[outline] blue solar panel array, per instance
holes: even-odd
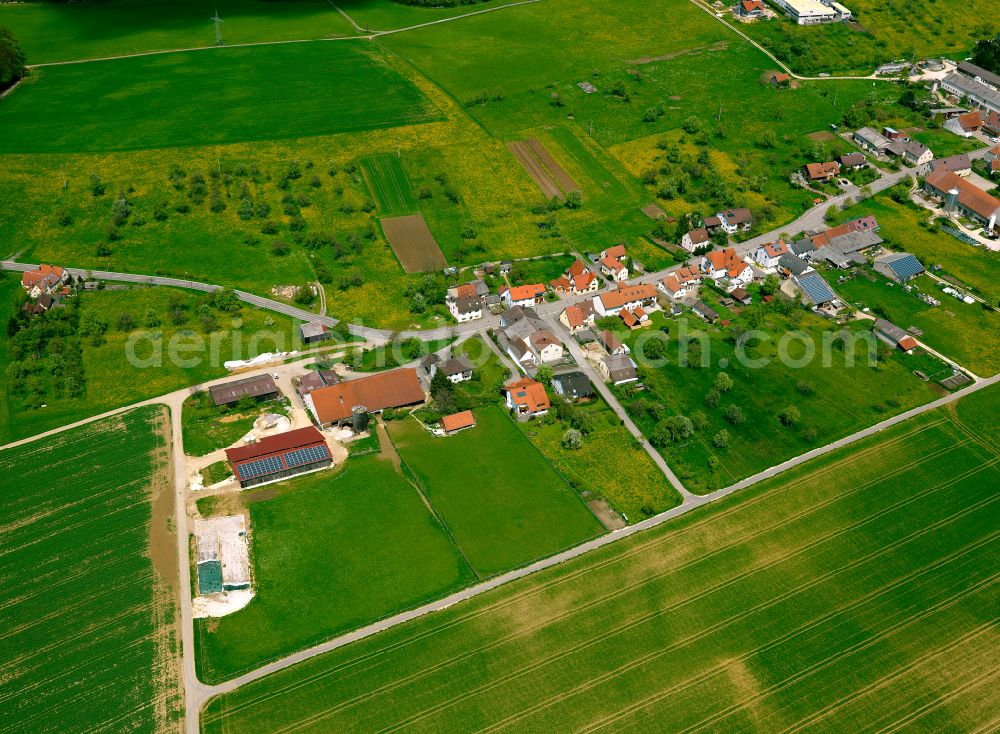
[[[812,303],[818,305],[834,300],[836,296],[827,283],[818,274],[809,274],[798,279],[798,284],[803,290]]]
[[[908,279],[924,272],[924,268],[916,257],[909,253],[906,257],[896,259],[888,263],[893,272],[901,279]]]
[[[330,454],[326,444],[289,451],[283,455],[286,463],[290,468],[330,458]]]
[[[239,465],[238,469],[240,478],[244,480],[258,477],[264,475],[279,472],[285,468],[280,457],[267,457]]]

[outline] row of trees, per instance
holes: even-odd
[[[0,26],[0,91],[10,87],[22,78],[26,72],[25,62],[26,58],[17,40],[8,28]]]

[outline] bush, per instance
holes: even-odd
[[[561,444],[564,449],[571,450],[578,450],[582,448],[583,442],[581,431],[571,428],[566,431],[562,437]]]
[[[798,423],[801,417],[800,411],[794,406],[788,406],[779,413],[778,416],[781,423],[786,426],[792,426]]]
[[[290,251],[290,246],[285,242],[281,240],[277,240],[272,243],[271,252],[276,256],[286,256]]]
[[[804,380],[800,380],[797,384],[796,387],[799,393],[803,395],[811,395],[815,393],[815,389],[812,384]]]
[[[724,448],[728,446],[729,442],[729,435],[727,430],[723,429],[715,434],[712,438],[712,445],[717,448]]]
[[[724,414],[726,420],[733,425],[740,425],[744,423],[746,419],[742,410],[740,407],[734,404],[727,407]]]

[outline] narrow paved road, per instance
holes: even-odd
[[[627,429],[636,439],[685,502],[694,497],[685,487],[666,462],[660,453],[650,444],[620,403],[609,386],[604,381],[591,364],[574,338],[570,336],[565,340],[570,352],[579,365],[587,374],[591,381],[603,398],[620,419]],[[551,330],[555,333],[559,333],[559,326],[551,317],[546,320]]]

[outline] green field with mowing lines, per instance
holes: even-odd
[[[944,411],[927,414],[843,451],[835,452],[745,492],[558,567],[262,679],[210,702],[202,717],[203,732],[307,729],[313,731],[794,731],[798,729],[863,732],[908,725],[925,731],[969,731],[993,721],[996,699],[1000,541],[996,518],[1000,472],[997,453],[975,439],[993,424],[989,412],[966,416],[962,425]],[[1000,406],[996,388],[968,399]]]
[[[9,27],[21,43],[30,64],[84,59],[176,49],[212,47],[215,41],[214,26],[208,19],[215,10],[223,20],[222,34],[228,44],[320,38],[354,35],[354,28],[324,0],[297,0],[293,2],[269,2],[265,0],[215,0],[210,7],[200,0],[172,0],[169,4],[150,0],[103,0],[99,2],[77,3],[24,2],[0,5],[0,25]]]
[[[378,204],[380,213],[387,217],[418,213],[417,202],[399,158],[392,154],[381,154],[361,159],[359,163],[367,184]]]
[[[149,407],[1,452],[0,471],[7,479],[0,493],[2,551],[0,555],[0,605],[3,609],[4,633],[0,642],[0,710],[5,732],[111,731],[176,732],[183,705],[180,688],[179,637],[175,629],[176,539],[168,524],[173,508],[164,435],[167,426],[163,409]]]
[[[450,437],[433,437],[412,419],[389,423],[389,433],[406,467],[414,474],[431,504],[451,531],[465,556],[480,575],[489,576],[554,553],[601,534],[601,526],[568,484],[521,434],[501,409],[492,406],[475,410],[477,426]]]
[[[394,71],[375,49],[361,40],[338,43],[304,43],[169,54],[39,69],[0,106],[0,124],[6,132],[0,141],[0,153],[55,153],[116,151],[298,138],[415,124],[442,119],[441,114],[414,85]]]
[[[243,495],[249,508],[256,597],[245,609],[220,619],[195,620],[198,674],[205,681],[219,682],[359,626],[441,596],[471,581],[474,576],[444,531],[423,504],[418,493],[383,457],[352,458],[338,473],[322,472]]]

